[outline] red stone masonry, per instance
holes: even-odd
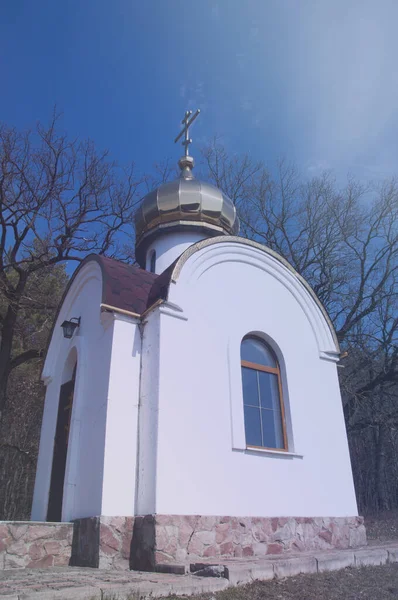
[[[129,563],[130,559],[130,551],[133,533],[134,517],[100,517],[99,568],[123,570],[128,570],[130,567]]]
[[[0,569],[45,567],[70,565],[119,570],[156,570],[159,565],[172,564],[185,565],[201,561],[218,562],[229,558],[256,557],[301,551],[352,548],[366,545],[366,532],[362,517],[321,517],[317,518],[301,517],[277,517],[273,518],[255,517],[156,515],[148,515],[143,517],[94,517],[81,519],[68,523],[0,522]]]
[[[0,525],[0,569],[25,568],[39,568],[57,566],[68,566],[71,558],[73,527],[73,523],[10,522],[2,521]]]
[[[253,517],[153,515],[143,517],[136,517],[135,522],[131,561],[132,569],[153,570],[157,565],[168,563],[185,564],[200,561],[216,562],[221,559],[255,557],[301,551],[352,548],[366,545],[366,532],[362,517],[321,517],[317,518],[301,517],[278,517],[273,518]]]

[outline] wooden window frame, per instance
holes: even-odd
[[[271,373],[277,375],[280,408],[281,412],[282,429],[284,448],[273,448],[262,446],[246,445],[246,448],[254,450],[258,449],[265,450],[270,450],[274,452],[288,452],[288,444],[286,428],[285,415],[284,403],[283,399],[282,388],[279,364],[275,356],[277,367],[271,367],[243,360],[241,360],[241,368],[244,367],[257,371],[261,371]],[[257,338],[251,337],[247,337],[242,341],[250,339],[256,340],[265,345],[263,341]],[[245,400],[243,395],[243,405],[245,405]]]

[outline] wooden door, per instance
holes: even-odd
[[[63,491],[64,485],[66,464],[70,425],[72,410],[75,381],[75,376],[73,379],[61,385],[57,421],[54,443],[53,459],[50,488],[47,517],[47,521],[60,522],[62,518]]]

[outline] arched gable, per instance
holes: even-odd
[[[62,339],[65,346],[60,325],[64,320],[72,317],[71,310],[84,287],[93,279],[98,281],[100,291],[97,298],[90,305],[90,310],[117,312],[123,313],[138,318],[147,310],[151,303],[157,303],[162,297],[162,286],[155,285],[160,277],[137,267],[104,256],[92,254],[82,261],[72,276],[61,300],[49,339],[44,368],[42,375],[43,379],[50,377],[55,367],[54,363],[57,352],[53,350],[58,348]],[[74,335],[72,341],[79,337]],[[84,328],[83,320],[80,328]]]
[[[183,282],[191,283],[199,279],[207,271],[216,265],[229,262],[238,262],[252,266],[268,273],[274,277],[289,290],[303,310],[315,335],[321,359],[338,360],[340,350],[336,334],[332,323],[324,307],[310,286],[284,258],[269,248],[250,240],[233,236],[207,239],[194,244],[184,252],[172,267],[169,280],[174,283]],[[178,286],[169,286],[168,301],[178,303]]]
[[[84,263],[76,270],[69,283],[65,292],[62,300],[59,305],[57,314],[54,320],[53,327],[51,332],[42,373],[42,378],[46,384],[51,380],[55,373],[60,371],[61,367],[72,348],[76,348],[78,362],[84,361],[83,343],[83,338],[78,335],[74,335],[72,339],[68,341],[64,339],[61,323],[73,317],[78,317],[81,315],[72,314],[76,301],[90,281],[96,280],[102,286],[102,277],[101,270],[97,262],[91,260]],[[99,296],[97,305],[99,312],[101,299]],[[82,322],[82,327],[84,327],[84,322]]]

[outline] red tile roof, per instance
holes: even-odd
[[[168,268],[165,272],[159,275],[149,272],[136,266],[127,264],[117,260],[98,255],[89,255],[83,262],[81,266],[92,260],[96,261],[99,265],[101,269],[103,278],[102,303],[120,309],[135,313],[140,315],[153,305],[157,300],[166,298],[167,296],[172,268]]]
[[[126,264],[116,260],[100,256],[96,259],[101,268],[103,276],[103,282],[102,303],[124,310],[136,313],[141,315],[148,307],[148,300],[151,289],[155,282],[158,276],[135,266]]]
[[[136,266],[127,264],[120,261],[95,254],[91,254],[84,259],[75,271],[68,284],[58,308],[48,340],[46,353],[47,352],[53,332],[60,310],[77,274],[89,261],[95,261],[100,266],[102,273],[102,294],[101,303],[110,307],[141,315],[160,299],[167,299],[168,289],[173,265],[160,275],[153,274]]]

